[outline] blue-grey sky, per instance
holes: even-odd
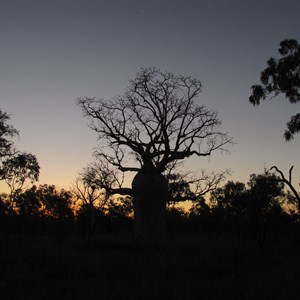
[[[191,76],[202,80],[203,89],[198,102],[218,111],[223,123],[222,129],[229,132],[237,144],[230,148],[230,154],[215,153],[209,160],[195,157],[188,160],[185,165],[188,169],[203,169],[218,171],[227,168],[232,168],[232,176],[227,179],[247,182],[250,174],[263,172],[264,167],[270,167],[275,164],[286,173],[293,164],[295,181],[300,182],[300,165],[299,157],[300,135],[287,144],[283,137],[285,126],[291,115],[300,111],[299,104],[291,104],[282,96],[254,108],[248,101],[251,85],[259,81],[259,76],[270,56],[276,56],[280,41],[286,38],[300,39],[300,2],[289,0],[215,0],[209,1],[177,0],[106,0],[0,0],[0,108],[11,115],[11,122],[20,132],[20,137],[16,142],[18,149],[36,154],[41,166],[40,183],[46,183],[68,188],[74,181],[81,169],[92,160],[93,149],[97,144],[96,138],[75,103],[76,98],[82,96],[95,96],[101,98],[109,98],[123,93],[131,79],[140,68],[154,66],[164,70]]]

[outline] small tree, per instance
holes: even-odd
[[[5,172],[3,168],[3,161],[14,154],[15,152],[14,145],[12,141],[10,139],[19,134],[18,133],[18,132],[12,125],[8,124],[10,117],[6,112],[2,112],[1,108],[0,111],[0,180],[4,180],[5,178]]]
[[[183,160],[194,155],[201,157],[210,156],[215,150],[223,150],[232,140],[227,134],[220,131],[221,122],[218,118],[217,112],[208,109],[196,102],[197,97],[201,91],[202,86],[200,81],[187,76],[177,75],[167,72],[162,72],[154,67],[140,70],[135,79],[130,81],[130,85],[124,95],[108,100],[92,98],[79,98],[77,102],[83,111],[84,115],[91,120],[90,126],[97,134],[102,145],[97,152],[98,155],[123,172],[130,171],[138,172],[132,182],[132,192],[134,205],[135,233],[137,241],[148,244],[159,244],[164,240],[165,232],[165,221],[166,205],[168,198],[168,186],[167,181],[163,174],[167,167],[175,161]]]
[[[14,199],[16,208],[19,214],[26,217],[30,218],[31,217],[37,217],[39,216],[42,205],[37,192],[37,188],[35,185],[28,189],[22,193],[18,194]]]
[[[279,52],[282,57],[278,59],[272,57],[267,61],[268,67],[261,72],[261,79],[260,77],[261,84],[252,85],[252,93],[249,100],[253,105],[259,105],[261,100],[265,100],[270,95],[274,97],[282,93],[286,96],[290,103],[297,103],[300,99],[300,46],[296,40],[292,39],[285,39],[280,44]],[[287,124],[287,128],[284,134],[285,139],[289,141],[294,138],[294,135],[300,131],[300,115],[299,113],[291,117],[291,119]]]
[[[65,220],[69,219],[73,217],[73,213],[71,208],[72,200],[72,193],[63,189],[57,190],[54,185],[50,185],[44,184],[45,185],[40,185],[36,192],[42,206],[42,210],[41,213],[46,216],[53,218],[57,220]]]
[[[252,218],[256,231],[258,235],[258,241],[261,250],[263,248],[265,241],[267,230],[271,215],[275,212],[281,214],[282,211],[279,199],[284,195],[284,189],[283,191],[284,184],[277,179],[279,179],[276,175],[271,173],[267,170],[262,174],[251,174],[250,179],[248,183],[250,200],[249,204],[252,206],[248,207],[252,214]]]
[[[124,195],[126,196],[118,196],[110,197],[108,201],[106,206],[106,210],[111,217],[115,216],[118,217],[124,217],[129,218],[131,217],[133,212],[133,208],[132,197],[128,195]]]
[[[171,173],[166,176],[168,183],[169,190],[168,203],[170,205],[174,205],[179,202],[186,201],[191,201],[196,204],[198,201],[202,201],[202,198],[207,194],[216,190],[225,179],[227,175],[230,175],[230,170],[226,170],[220,173],[211,172],[210,174],[203,170],[201,172],[197,172]]]
[[[9,205],[10,209],[13,208],[13,200],[22,190],[24,186],[27,181],[31,181],[31,183],[38,180],[40,167],[37,160],[35,156],[29,153],[24,152],[22,153],[15,150],[14,143],[10,139],[17,135],[18,135],[18,131],[11,125],[7,123],[10,119],[9,115],[1,110],[0,111],[0,180],[4,180],[8,185],[11,191],[9,199]]]
[[[40,167],[37,160],[35,156],[29,153],[19,153],[12,156],[3,161],[2,168],[3,175],[4,179],[8,186],[10,190],[10,203],[11,209],[13,206],[13,202],[16,196],[21,193],[25,185],[28,181],[32,183],[38,180]]]
[[[221,222],[223,227],[234,225],[240,235],[242,232],[243,226],[245,222],[247,211],[249,207],[248,202],[248,194],[244,183],[238,182],[228,181],[224,186],[216,189],[211,193],[210,202],[214,216],[215,220],[219,226]]]
[[[80,207],[78,215],[79,220],[81,224],[84,241],[85,246],[88,247],[91,241],[91,240],[95,225],[97,212],[102,211],[106,204],[108,200],[108,196],[104,188],[94,183],[95,176],[93,175],[94,170],[87,167],[80,175],[77,179],[72,189],[72,192],[75,198],[76,205]]]

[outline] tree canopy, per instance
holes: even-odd
[[[261,84],[256,84],[252,86],[252,93],[248,100],[254,105],[259,105],[261,100],[265,100],[269,96],[272,98],[280,94],[284,94],[290,103],[296,103],[300,101],[300,45],[295,39],[286,39],[281,42],[278,51],[281,56],[278,60],[272,57],[267,61],[267,67],[261,72],[261,76],[260,78]],[[287,124],[287,128],[284,134],[285,139],[289,141],[293,139],[295,134],[300,131],[300,114],[298,113],[292,116],[290,120]]]
[[[5,112],[0,109],[0,180],[4,180],[9,187],[11,192],[11,202],[17,194],[21,192],[24,185],[27,181],[33,182],[38,180],[40,168],[39,164],[35,156],[30,153],[17,151],[14,146],[14,142],[10,139],[19,134],[17,130],[13,126],[9,124],[10,116]]]
[[[30,181],[32,183],[38,180],[40,167],[36,158],[33,154],[27,153],[19,153],[5,160],[3,163],[1,171],[3,174],[5,182],[7,183],[10,189],[12,194],[18,193],[23,187],[26,181]]]
[[[108,100],[84,97],[78,98],[78,105],[82,108],[84,115],[91,119],[90,126],[97,134],[102,144],[97,154],[122,171],[138,171],[142,169],[152,169],[162,173],[170,163],[176,160],[182,160],[192,155],[203,156],[209,156],[215,150],[223,150],[232,140],[227,134],[220,131],[221,122],[216,111],[207,109],[204,105],[199,105],[196,100],[202,88],[201,82],[188,76],[177,75],[167,72],[163,72],[155,68],[148,68],[140,70],[135,79],[130,81],[130,85],[124,94]],[[132,163],[129,158],[133,158],[140,166]]]

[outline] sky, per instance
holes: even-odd
[[[209,159],[196,157],[189,158],[185,163],[185,170],[202,170],[219,172],[231,168],[232,174],[227,180],[247,182],[251,173],[261,174],[264,169],[276,165],[287,175],[290,166],[294,165],[294,183],[300,182],[300,163],[299,158],[300,134],[288,144],[282,136],[290,116],[300,111],[300,104],[291,104],[282,96],[264,102],[255,108],[248,101],[252,85],[259,82],[260,73],[266,66],[266,62],[271,56],[278,57],[279,42],[287,38],[300,39],[300,2],[289,0],[208,0],[204,1],[182,0],[106,0],[0,0],[0,109],[10,114],[12,124],[21,134],[15,141],[17,149],[35,154],[41,166],[40,184],[54,184],[58,187],[69,188],[86,165],[94,160],[92,154],[98,143],[96,136],[88,126],[88,120],[83,117],[80,109],[75,103],[78,97],[84,96],[108,99],[123,94],[130,81],[141,68],[154,67],[177,74],[189,75],[202,81],[203,90],[197,101],[208,108],[216,110],[223,123],[221,128],[233,137],[235,144],[228,149],[229,153],[214,153]],[[126,182],[130,185],[131,174]],[[2,182],[0,188],[5,189]]]

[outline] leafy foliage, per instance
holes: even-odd
[[[36,186],[34,186],[29,189],[18,195],[15,199],[15,204],[19,214],[25,216],[30,217],[35,216],[39,216],[42,206],[42,204],[39,198],[38,192]]]
[[[58,191],[54,185],[49,185],[45,184],[38,187],[34,185],[29,189],[18,195],[15,199],[15,204],[19,214],[27,216],[33,216],[48,217],[56,219],[65,219],[71,217],[73,214],[71,207],[72,202],[71,199],[72,195],[71,192],[66,191],[63,189],[59,190]]]
[[[18,131],[11,125],[7,123],[10,119],[8,114],[0,110],[0,180],[4,180],[9,187],[10,191],[10,208],[13,209],[13,202],[15,197],[22,192],[25,184],[28,181],[32,183],[38,180],[39,176],[40,168],[39,164],[36,158],[33,154],[25,152],[19,152],[15,149],[13,141],[9,140],[16,135],[18,135]]]
[[[2,159],[3,158],[13,154],[14,152],[13,142],[9,140],[11,138],[19,134],[18,133],[18,132],[12,125],[8,124],[9,119],[10,121],[10,116],[5,112],[3,112],[0,108],[0,163]],[[1,179],[2,175],[0,172],[0,177]]]
[[[284,185],[275,174],[266,170],[261,174],[251,174],[246,187],[245,183],[229,181],[223,186],[216,189],[211,192],[210,198],[207,202],[203,199],[198,203],[194,203],[190,215],[191,222],[198,225],[202,228],[206,228],[212,230],[220,230],[222,229],[237,232],[241,235],[250,234],[256,236],[261,247],[263,246],[268,226],[278,226],[286,220],[286,214],[283,209],[283,205],[288,201],[287,196],[284,192]]]
[[[250,175],[250,179],[248,183],[250,193],[252,197],[253,204],[261,211],[268,212],[274,208],[279,205],[278,198],[279,197],[283,196],[284,192],[283,193],[284,184],[278,180],[277,176],[265,170],[265,173],[257,175],[253,174]]]
[[[11,191],[11,196],[12,200],[16,195],[20,194],[25,183],[28,181],[32,183],[38,180],[39,174],[40,169],[39,164],[36,158],[33,154],[27,153],[19,153],[8,158],[3,162],[2,167],[2,171],[5,181],[8,185]]]
[[[252,93],[248,100],[254,105],[259,105],[261,100],[265,100],[270,94],[273,98],[281,93],[284,94],[291,103],[297,103],[300,99],[300,45],[295,39],[286,39],[281,42],[278,50],[282,57],[278,59],[271,57],[267,62],[267,68],[262,71],[260,80],[261,84],[252,85]],[[289,141],[294,138],[294,135],[300,131],[300,115],[299,113],[291,117],[291,119],[287,124],[287,128],[284,134],[285,139]]]
[[[125,196],[114,196],[110,197],[106,205],[105,211],[111,216],[120,217],[118,216],[131,217],[133,216],[133,204],[132,197],[127,195]]]
[[[57,190],[54,185],[49,185],[45,184],[38,187],[40,188],[37,190],[38,196],[42,204],[43,209],[43,213],[54,218],[59,219],[63,219],[71,217],[73,215],[71,207],[72,201],[72,196],[71,192],[63,189]]]

